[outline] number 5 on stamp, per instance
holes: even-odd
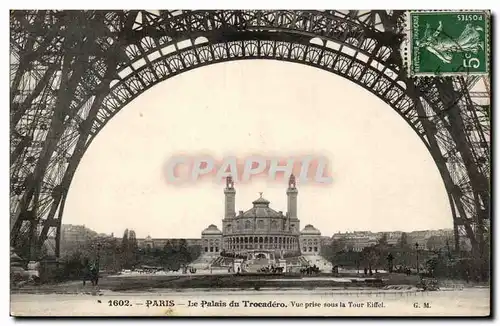
[[[481,11],[418,11],[410,12],[407,23],[408,41],[407,45],[408,65],[410,76],[428,76],[477,75],[487,75],[489,71],[489,13]]]

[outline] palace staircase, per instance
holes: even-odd
[[[262,268],[269,267],[274,264],[275,264],[274,261],[266,258],[257,258],[246,262],[246,272],[251,273],[258,273]]]
[[[221,257],[212,255],[202,254],[195,260],[188,265],[192,267],[201,270],[205,269],[209,269],[210,266],[212,262]]]
[[[220,256],[220,257],[215,258],[210,264],[211,267],[216,268],[225,268],[232,267],[233,265],[234,258]]]
[[[331,272],[332,268],[333,268],[332,264],[323,257],[319,255],[305,255],[300,257],[306,260],[308,265],[312,266],[317,265],[315,266],[319,268],[321,272]]]

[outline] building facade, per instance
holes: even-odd
[[[188,239],[172,238],[153,238],[148,236],[145,238],[137,238],[137,243],[139,248],[164,248],[166,244],[170,242],[170,244],[175,245],[182,241],[186,241],[187,246],[192,246],[201,245],[201,239],[194,239],[186,238]]]
[[[301,233],[300,228],[300,221],[297,215],[297,202],[298,192],[295,177],[291,175],[286,193],[288,211],[285,213],[271,209],[269,201],[261,196],[252,202],[253,207],[247,210],[236,213],[235,204],[236,191],[231,176],[226,179],[224,215],[222,222],[222,231],[212,224],[203,231],[201,236],[202,252],[218,255],[222,251],[227,253],[242,254],[258,251],[270,251],[278,255],[286,255],[314,253],[319,254],[321,243],[321,233],[311,225],[307,225]],[[302,242],[307,245],[301,246]]]
[[[321,232],[312,225],[308,224],[304,228],[301,232],[299,241],[300,243],[301,253],[304,255],[319,255],[322,242],[321,236]]]
[[[375,233],[368,231],[359,231],[340,233],[336,233],[331,237],[332,241],[340,241],[345,245],[344,249],[359,252],[361,252],[364,248],[373,246],[378,243],[382,236],[385,236],[389,246],[398,246],[403,234],[406,233],[406,241],[407,245],[414,247],[417,243],[419,250],[433,250],[446,248],[448,246],[453,242],[453,229],[440,229],[438,230],[427,230],[407,232],[398,231],[382,232]],[[465,250],[469,250],[466,244],[461,244],[461,248]],[[431,242],[431,247],[429,247],[429,242]]]
[[[212,224],[202,231],[201,238],[202,254],[209,255],[218,256],[222,252],[223,248],[222,248],[223,234],[217,227],[216,225]]]
[[[277,211],[270,207],[270,202],[261,196],[253,201],[250,209],[236,213],[236,192],[232,178],[228,176],[224,193],[224,213],[221,230],[213,223],[201,232],[201,239],[185,239],[188,245],[200,245],[202,254],[206,256],[219,256],[222,252],[236,254],[245,254],[258,251],[274,252],[276,257],[284,255],[319,255],[323,238],[320,231],[309,224],[300,232],[300,221],[297,215],[297,207],[298,193],[295,176],[291,174],[286,192],[287,198],[287,212]],[[181,239],[155,238],[148,237],[137,240],[139,247],[143,248],[148,247],[153,248],[164,247],[167,242]]]

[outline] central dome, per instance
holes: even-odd
[[[202,231],[202,235],[218,235],[223,233],[218,229],[216,225],[212,224],[207,227],[207,228]]]
[[[306,235],[321,235],[321,232],[312,225],[311,224],[307,224],[301,232],[301,234]]]
[[[256,206],[269,206],[270,203],[271,202],[262,197],[261,197],[257,199],[252,202],[253,205]]]
[[[276,211],[269,207],[270,201],[269,201],[262,197],[262,194],[260,197],[252,202],[253,206],[254,207],[250,209],[243,213],[243,217],[261,218],[278,217],[283,217],[283,214]]]

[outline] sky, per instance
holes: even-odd
[[[224,212],[224,185],[209,177],[179,186],[166,182],[165,163],[176,155],[200,156],[207,155],[219,160],[231,156],[243,158],[251,154],[283,158],[305,155],[321,156],[327,160],[332,182],[326,185],[298,183],[298,216],[301,221],[301,228],[310,223],[328,237],[334,233],[359,230],[380,231],[452,228],[452,216],[444,185],[432,157],[416,134],[392,108],[365,89],[337,75],[311,67],[293,63],[263,60],[244,60],[212,65],[192,70],[160,83],[138,97],[120,111],[96,137],[83,157],[70,187],[62,223],[84,225],[96,231],[121,236],[126,228],[134,230],[139,238],[149,236],[159,238],[199,238],[203,229],[212,223],[220,227]],[[274,210],[286,212],[286,181],[271,181],[264,178],[255,178],[245,183],[236,183],[236,211],[249,209],[261,191]]]

